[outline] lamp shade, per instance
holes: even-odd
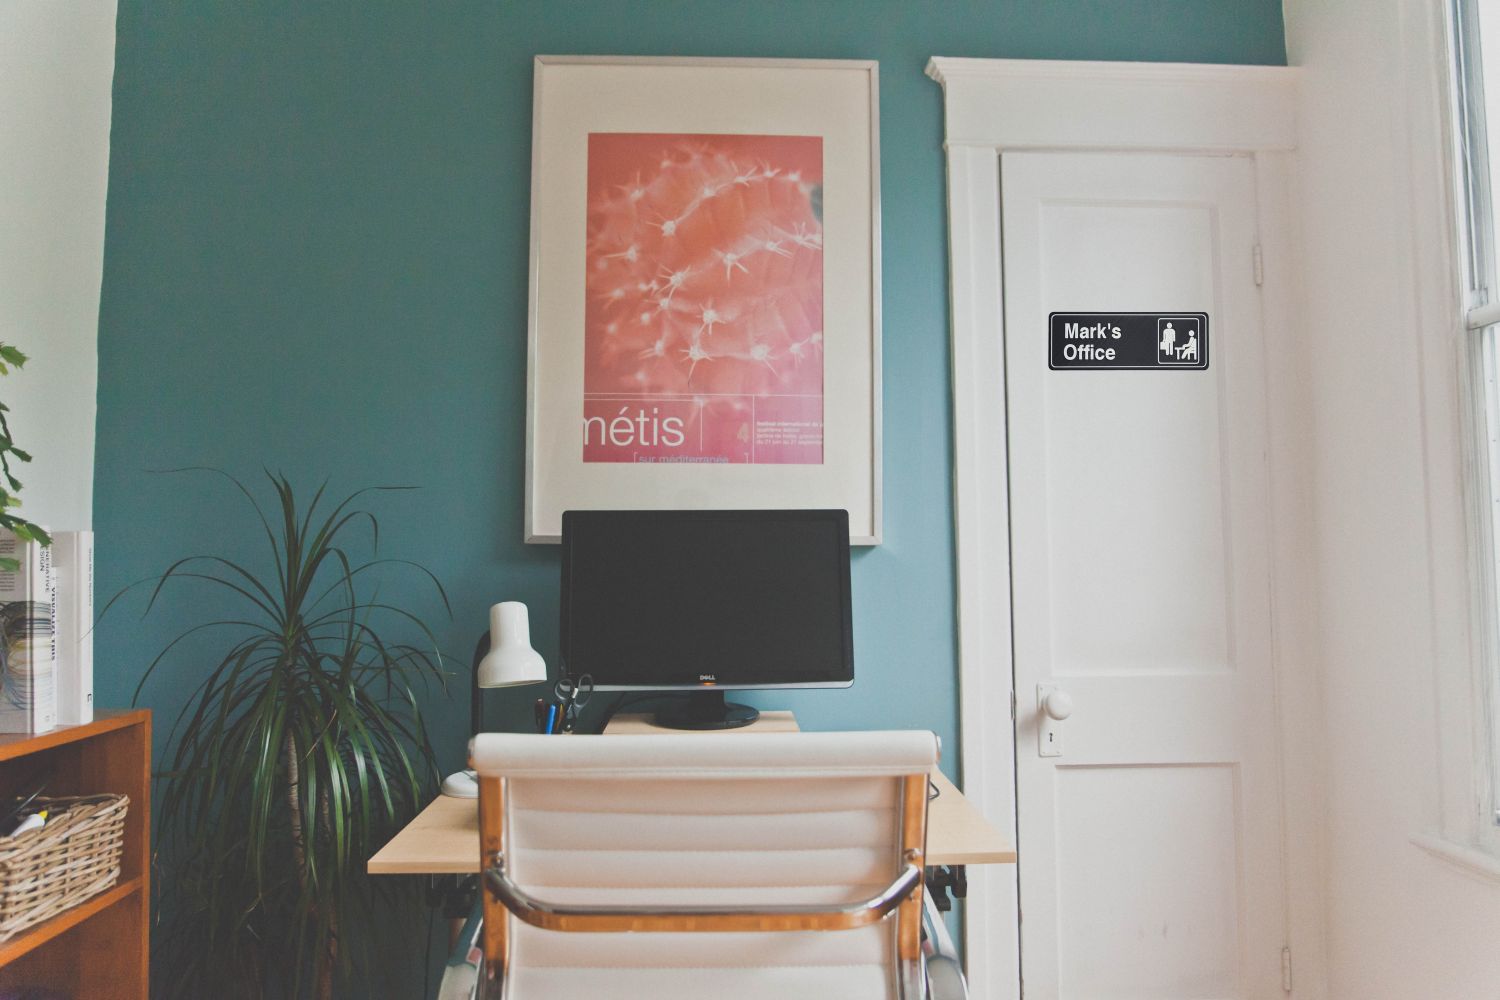
[[[530,644],[528,608],[523,603],[511,601],[494,604],[490,610],[490,649],[480,662],[477,672],[477,683],[480,688],[494,688],[546,682],[546,667],[543,659]]]

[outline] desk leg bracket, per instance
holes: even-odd
[[[929,894],[940,912],[949,912],[953,906],[953,899],[963,899],[967,897],[968,884],[967,880],[966,867],[962,865],[952,866],[929,866],[926,870],[926,883]]]
[[[444,919],[461,921],[469,918],[478,897],[479,875],[429,875],[426,890],[426,902],[431,907],[440,909]]]

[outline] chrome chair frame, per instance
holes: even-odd
[[[968,1000],[966,979],[952,941],[931,896],[925,896],[923,931],[924,944],[922,968],[914,980],[900,984],[907,997],[925,996],[929,1000]],[[437,1000],[494,1000],[504,993],[504,979],[490,980],[486,975],[482,953],[476,969],[470,963],[470,952],[478,947],[482,928],[482,900],[476,900],[473,913],[465,924],[455,945],[437,995]],[[920,991],[924,980],[926,993]]]
[[[484,873],[485,886],[514,917],[531,926],[547,930],[570,932],[656,932],[795,931],[852,929],[880,922],[907,900],[922,881],[922,870],[912,862],[910,852],[907,862],[895,880],[877,895],[830,910],[816,905],[792,905],[776,907],[609,907],[548,903],[529,894],[508,876],[503,856],[497,856]]]
[[[891,883],[874,896],[834,908],[812,905],[769,907],[608,907],[550,903],[532,896],[510,878],[505,859],[505,778],[480,775],[479,786],[482,933],[484,958],[477,996],[486,1000],[504,997],[509,957],[508,918],[512,916],[529,925],[553,931],[591,933],[610,932],[679,933],[813,931],[844,930],[871,925],[893,917],[897,920],[898,989],[901,1000],[956,1000],[965,995],[931,991],[922,941],[928,776],[924,773],[903,777],[901,797],[901,868]]]

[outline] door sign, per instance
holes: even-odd
[[[1147,370],[1170,369],[1205,370],[1209,363],[1209,321],[1207,313],[1054,313],[1049,316],[1049,368],[1056,370]]]

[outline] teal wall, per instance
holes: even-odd
[[[455,618],[441,629],[445,649],[463,654],[483,627],[488,603],[513,597],[530,603],[538,649],[556,662],[557,550],[521,544],[531,58],[538,53],[676,54],[879,59],[884,258],[885,545],[854,557],[857,684],[849,691],[758,696],[761,706],[793,706],[808,728],[931,727],[945,738],[947,770],[957,763],[949,361],[940,88],[922,75],[929,55],[1284,63],[1280,0],[1003,0],[933,3],[860,0],[710,0],[643,3],[561,0],[520,3],[173,3],[120,0],[101,317],[95,519],[100,597],[193,551],[253,552],[257,535],[227,492],[206,479],[153,475],[149,470],[208,464],[248,477],[269,466],[306,485],[420,484],[424,489],[382,503],[385,551],[426,562],[454,594]],[[125,704],[154,652],[205,609],[183,605],[143,620],[130,605],[112,612],[98,632],[98,701]],[[195,677],[192,655],[172,661],[143,694],[165,731]],[[445,764],[460,760],[465,716],[459,696],[431,699]],[[383,594],[436,615],[435,605],[415,588]]]

